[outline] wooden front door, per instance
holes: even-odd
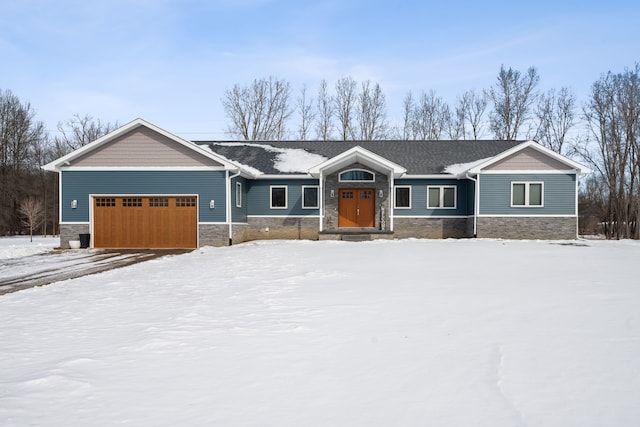
[[[94,231],[93,241],[96,248],[193,248],[197,247],[197,198],[193,196],[176,197],[158,196],[139,196],[135,197],[108,196],[104,197],[94,197],[93,227]]]
[[[338,227],[375,227],[375,193],[374,189],[369,189],[351,188],[349,189],[339,189],[339,207],[338,205],[339,214]]]

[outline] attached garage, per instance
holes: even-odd
[[[93,196],[93,240],[95,248],[196,248],[198,244],[198,197],[193,195],[173,196],[101,196]]]

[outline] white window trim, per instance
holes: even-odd
[[[269,193],[270,205],[270,209],[288,209],[288,186],[286,185],[270,185]],[[273,206],[273,189],[275,188],[284,188],[285,192],[285,206]]]
[[[236,182],[235,204],[236,208],[241,208],[242,206],[242,183],[240,182]]]
[[[394,194],[393,192],[394,200],[394,209],[411,209],[412,207],[412,186],[408,185],[398,185],[393,187]],[[408,188],[409,190],[409,206],[397,206],[396,189],[398,189],[399,188]]]
[[[431,186],[427,186],[426,205],[427,210],[435,210],[446,209],[448,210],[457,209],[457,186],[453,185],[435,185]],[[444,207],[444,189],[453,187],[454,191],[454,205],[451,207]],[[438,207],[429,207],[429,190],[432,188],[436,188],[440,189],[439,193],[439,198]]]
[[[345,170],[339,173],[338,176],[338,181],[341,182],[375,182],[375,173],[371,171],[365,169],[359,168],[353,168],[351,169]],[[366,172],[372,175],[372,179],[370,180],[344,180],[341,178],[343,174],[348,172],[352,172],[353,171],[361,171]]]
[[[302,196],[301,201],[302,209],[319,209],[319,205],[320,193],[319,186],[302,186]],[[316,205],[314,206],[305,206],[305,199],[304,195],[305,191],[308,188],[315,188],[317,191]]]
[[[540,208],[544,207],[544,181],[512,181],[510,185],[510,207],[515,208]],[[514,184],[525,184],[525,205],[514,205],[513,192]],[[531,184],[541,184],[541,205],[530,205],[530,191],[529,189]]]

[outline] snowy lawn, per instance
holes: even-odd
[[[15,258],[47,252],[59,246],[60,240],[58,237],[48,237],[34,236],[32,243],[29,236],[20,236],[18,237],[0,237],[0,264],[3,259]]]
[[[478,240],[441,241],[407,240],[356,243],[338,242],[259,242],[224,248],[210,248],[0,297],[0,418],[2,426],[368,426],[559,426],[640,426],[640,243],[599,241],[559,242]]]

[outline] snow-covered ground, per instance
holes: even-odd
[[[553,242],[481,240],[406,240],[366,242],[258,242],[223,248],[209,248],[0,297],[0,418],[2,426],[369,426],[542,426],[575,427],[599,426],[634,427],[640,425],[640,242],[604,241]]]
[[[31,242],[29,236],[20,236],[18,237],[0,237],[0,262],[4,259],[15,258],[47,252],[58,246],[61,240],[57,237],[48,237],[34,236]]]

